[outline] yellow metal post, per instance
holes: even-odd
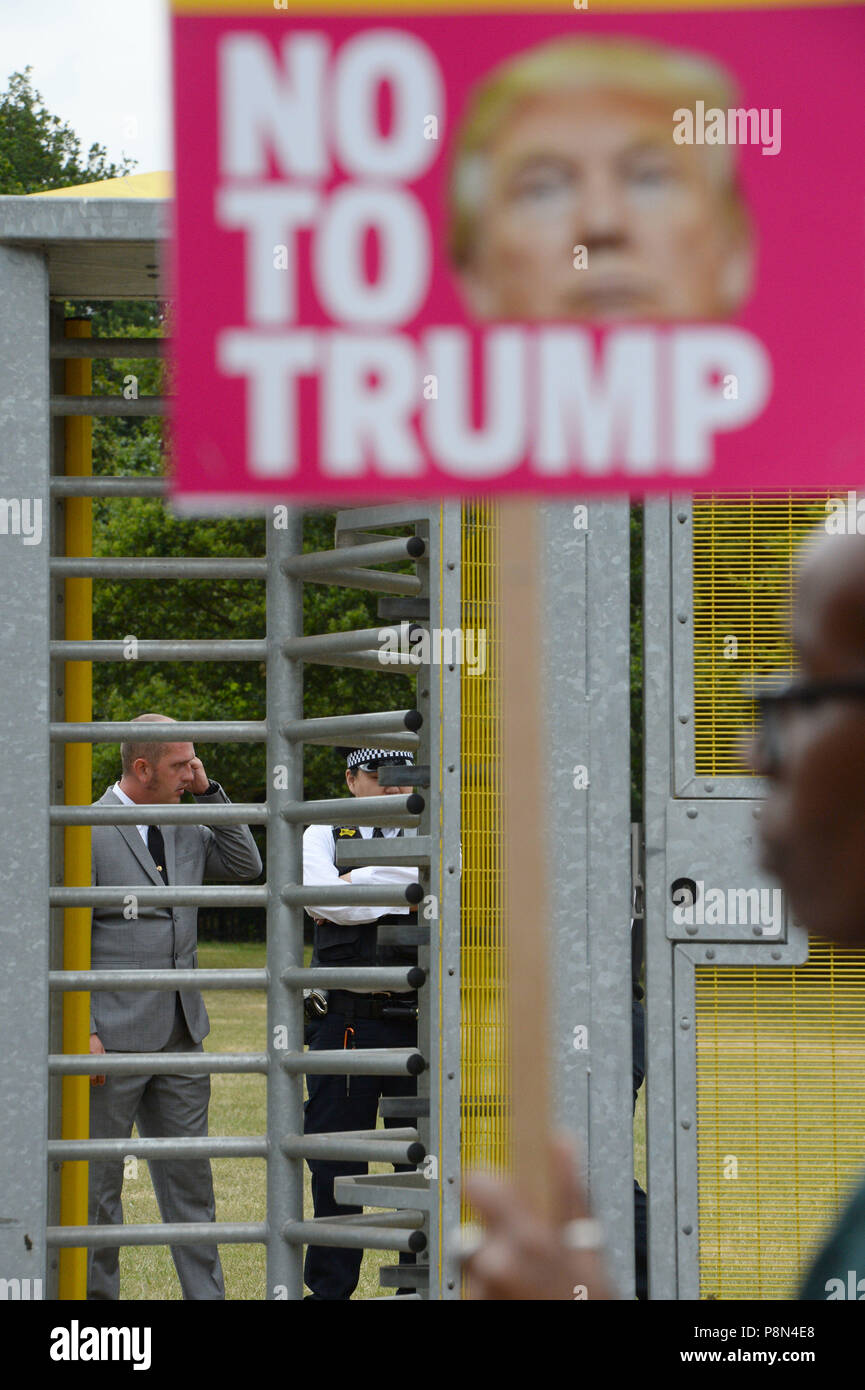
[[[89,1138],[89,1077],[66,1076],[62,1078],[62,1139]],[[86,1225],[88,1214],[88,1163],[64,1162],[61,1174],[61,1225]],[[65,581],[65,640],[90,640],[92,636],[92,579],[72,578]],[[91,908],[74,908],[64,910],[64,970],[90,969]],[[76,661],[65,664],[65,721],[88,722],[92,719],[92,662]],[[92,799],[92,745],[70,743],[65,750],[65,799],[67,804],[89,804]],[[64,886],[89,886],[91,879],[90,826],[69,826],[64,831]],[[67,993],[64,997],[63,1024],[63,1053],[89,1053],[90,993]],[[92,472],[92,420],[88,417],[67,417],[65,425],[65,474],[85,477]],[[92,499],[71,497],[66,500],[65,552],[68,557],[92,555]],[[80,1301],[86,1297],[87,1251],[82,1248],[60,1250],[59,1299]],[[91,359],[68,359],[65,368],[65,389],[68,395],[91,394]],[[91,337],[89,320],[66,320],[66,337]]]

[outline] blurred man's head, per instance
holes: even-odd
[[[476,89],[456,139],[451,185],[450,252],[472,312],[482,319],[725,319],[736,312],[750,291],[752,275],[751,229],[735,173],[735,148],[720,146],[674,144],[674,111],[704,101],[707,107],[735,107],[738,96],[725,72],[707,59],[645,43],[574,39],[547,43],[498,68]],[[586,247],[586,267],[575,268],[575,247]]]
[[[195,756],[193,743],[174,743],[146,739],[146,731],[142,730],[142,741],[121,743],[122,789],[136,802],[162,804],[176,803],[193,784],[194,776],[190,763]],[[177,721],[161,714],[149,713],[134,718],[133,723],[173,723]]]
[[[822,698],[808,705],[793,703],[778,710],[775,750],[769,760],[764,740],[756,739],[751,750],[752,766],[770,779],[770,791],[761,814],[762,863],[781,880],[797,921],[821,935],[846,944],[865,943],[865,699],[854,696]],[[793,636],[799,663],[796,682],[865,682],[865,537],[821,535],[806,548],[795,593]]]

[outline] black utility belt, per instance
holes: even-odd
[[[328,990],[328,1014],[343,1014],[347,1018],[405,1020],[410,1021],[417,1019],[417,992],[407,992],[373,995],[340,990]]]

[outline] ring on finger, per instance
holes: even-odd
[[[483,1246],[485,1237],[483,1229],[476,1224],[467,1223],[458,1227],[458,1242],[457,1247],[452,1253],[453,1260],[458,1264],[463,1265],[475,1256]]]
[[[562,1228],[561,1237],[564,1244],[569,1250],[578,1251],[597,1251],[603,1247],[603,1232],[600,1221],[593,1218],[583,1218],[569,1222]]]

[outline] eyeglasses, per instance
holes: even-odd
[[[846,679],[818,681],[797,680],[790,676],[782,676],[772,679],[748,680],[741,682],[742,693],[758,707],[762,727],[756,732],[768,770],[775,771],[780,766],[783,753],[782,725],[784,714],[797,707],[812,708],[830,699],[865,699],[865,679]]]
[[[355,764],[351,771],[361,771],[369,773],[378,772],[381,767],[386,766],[412,766],[411,764],[395,763],[390,760],[386,762],[377,760],[375,761]]]

